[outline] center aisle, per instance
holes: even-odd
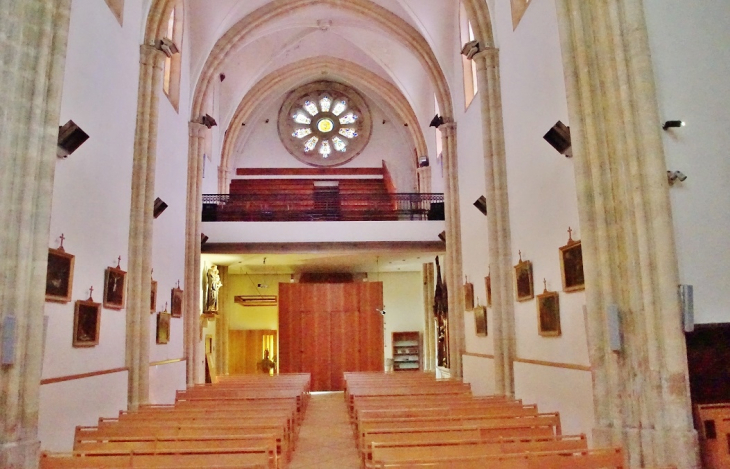
[[[360,465],[352,429],[350,425],[343,392],[329,392],[327,393],[312,393],[292,458],[289,469],[358,469]]]

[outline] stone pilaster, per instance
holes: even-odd
[[[434,316],[434,303],[435,283],[434,264],[430,263],[424,263],[422,267],[423,292],[424,310],[424,330],[422,358],[423,369],[427,371],[434,371],[436,367],[435,323]]]
[[[445,209],[446,239],[445,276],[448,292],[448,304],[450,361],[451,377],[462,377],[462,354],[464,350],[464,327],[463,323],[464,303],[462,277],[462,250],[458,182],[458,171],[456,133],[456,123],[445,123],[440,126],[446,179],[445,184]]]
[[[152,46],[142,44],[140,51],[139,89],[133,160],[132,191],[128,255],[127,292],[126,364],[129,369],[128,394],[128,406],[130,410],[136,410],[140,404],[148,403],[149,396],[149,302],[151,287],[153,217],[158,111],[158,94],[161,84],[162,66],[164,55]]]
[[[506,159],[503,122],[498,48],[487,48],[474,56],[477,66],[477,76],[482,116],[482,128],[486,188],[488,240],[492,298],[495,365],[495,393],[514,397],[514,372],[513,365],[516,352],[516,339],[515,334],[511,234],[509,212]]]
[[[184,313],[184,322],[185,336],[184,343],[187,371],[187,385],[190,387],[204,382],[204,351],[201,347],[201,315],[202,311],[201,296],[202,281],[201,276],[201,261],[202,183],[202,170],[206,127],[199,123],[189,122],[189,146],[186,208],[187,212],[186,225]]]
[[[678,271],[656,94],[642,0],[587,2],[579,0],[557,0],[565,73],[585,267],[589,345],[593,374],[596,426],[594,433],[596,444],[622,444],[627,450],[630,467],[674,465],[680,469],[699,468],[697,436],[692,424],[685,345],[681,324],[677,291]],[[609,349],[606,312],[610,305],[618,307],[623,338],[622,350],[614,353]]]
[[[71,0],[29,0],[21,2],[3,2],[0,6],[0,71],[2,83],[0,90],[2,125],[0,136],[0,222],[4,228],[0,231],[0,265],[3,273],[0,277],[0,325],[9,317],[14,317],[14,360],[0,368],[0,467],[11,469],[36,468],[39,462],[38,417],[43,344],[42,339],[45,284],[52,193],[56,160],[56,149]]]
[[[228,374],[228,337],[229,327],[228,290],[231,286],[228,282],[228,266],[218,266],[221,282],[223,286],[219,292],[219,311],[218,316],[215,320],[216,322],[215,347],[215,359],[216,371],[219,376]]]

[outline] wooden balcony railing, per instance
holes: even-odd
[[[202,222],[222,221],[379,221],[402,220],[444,220],[444,194],[400,193],[340,193],[334,191],[330,194],[321,192],[304,194],[272,193],[256,194],[203,194],[203,205]]]

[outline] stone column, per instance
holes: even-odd
[[[557,0],[567,93],[582,237],[588,319],[589,345],[593,375],[596,425],[594,436],[597,445],[621,444],[627,451],[630,467],[664,466],[671,464],[681,469],[700,468],[697,437],[692,423],[685,344],[682,331],[677,290],[678,272],[659,115],[642,0],[587,2],[581,0]],[[612,306],[618,307],[623,340],[621,352],[613,352],[609,349],[606,310]]]
[[[161,84],[162,67],[164,55],[152,46],[142,44],[140,51],[139,89],[133,160],[132,191],[128,255],[127,291],[126,364],[129,369],[128,392],[128,408],[133,411],[149,400],[149,302],[151,287],[153,213],[158,117],[158,95]]]
[[[464,351],[464,326],[463,321],[464,303],[462,277],[462,250],[458,182],[458,171],[456,133],[456,123],[450,122],[442,125],[438,128],[441,132],[443,145],[443,156],[446,176],[445,187],[446,252],[445,263],[445,280],[448,291],[448,304],[450,363],[451,377],[462,377],[462,355]]]
[[[3,273],[0,277],[0,327],[8,320],[15,319],[13,339],[14,358],[2,357],[11,362],[0,367],[0,467],[14,469],[37,467],[39,462],[38,419],[43,340],[43,315],[45,300],[45,286],[52,194],[56,161],[56,149],[71,0],[28,0],[21,2],[0,2],[0,72],[2,76],[0,90],[2,125],[0,136],[0,222],[0,264]]]
[[[229,171],[226,167],[222,167],[218,166],[218,194],[228,194],[230,186]]]
[[[514,396],[514,370],[513,365],[516,352],[516,331],[515,333],[511,235],[507,181],[506,158],[504,139],[499,62],[499,50],[495,48],[487,48],[474,56],[477,66],[477,77],[481,110],[487,209],[488,242],[492,297],[495,367],[495,393],[507,396]]]
[[[434,316],[434,300],[435,284],[434,265],[431,263],[424,263],[422,268],[423,282],[424,318],[423,357],[423,369],[427,371],[434,371],[436,367],[435,325]]]
[[[189,147],[186,207],[187,211],[186,228],[184,315],[184,323],[185,337],[184,342],[187,371],[187,386],[204,383],[204,351],[201,347],[202,337],[201,315],[202,311],[201,296],[202,281],[201,276],[201,228],[202,206],[202,169],[206,127],[199,123],[189,122]]]
[[[215,345],[215,359],[216,371],[219,376],[228,374],[228,333],[229,329],[228,290],[231,286],[228,282],[228,266],[218,266],[221,282],[223,286],[219,292],[219,311],[218,316],[215,320],[216,324]]]

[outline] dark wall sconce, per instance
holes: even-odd
[[[662,126],[662,129],[666,131],[670,128],[678,128],[682,127],[686,125],[684,121],[678,120],[668,120],[670,121],[666,121]]]
[[[435,127],[437,128],[444,124],[444,120],[443,119],[440,115],[436,114],[432,120],[429,125],[429,127]]]
[[[565,155],[567,157],[572,157],[571,140],[570,131],[569,127],[564,125],[561,121],[559,121],[542,137],[561,154]]]
[[[474,203],[473,205],[486,216],[487,214],[486,200],[485,196],[480,196]]]
[[[57,144],[57,156],[60,158],[66,158],[71,154],[89,138],[89,135],[87,134],[70,119],[67,123],[59,127],[59,130]]]
[[[164,211],[168,206],[168,204],[163,201],[158,197],[154,202],[153,215],[155,219],[159,217]]]
[[[677,170],[678,171],[667,171],[667,175],[668,181],[670,185],[674,185],[676,181],[682,182],[686,180],[687,176],[683,173],[682,172]]]
[[[200,119],[200,123],[204,125],[209,129],[213,127],[213,126],[217,126],[217,123],[215,119],[211,116],[208,114],[204,114]]]

